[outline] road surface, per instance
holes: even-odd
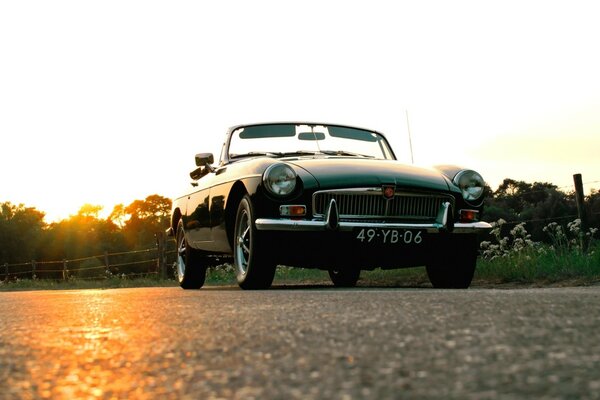
[[[131,398],[214,399],[393,399],[412,398],[499,399],[530,398],[554,399],[577,398],[600,399],[600,287],[502,290],[364,289],[339,290],[326,287],[275,288],[268,291],[244,291],[234,288],[206,288],[195,292],[174,288],[13,292],[0,292],[0,398],[13,399]]]

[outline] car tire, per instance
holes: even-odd
[[[478,253],[477,242],[475,238],[467,237],[462,240],[453,241],[452,245],[447,246],[443,246],[443,251],[439,251],[440,256],[428,264],[426,266],[427,275],[434,288],[451,289],[465,289],[469,287],[472,281],[476,267],[477,255]]]
[[[356,268],[350,268],[340,269],[334,268],[336,269],[330,269],[328,270],[330,278],[333,283],[335,287],[355,287],[360,276],[360,269]]]
[[[261,289],[268,289],[271,285],[273,281],[276,269],[276,263],[269,251],[269,245],[264,236],[256,228],[254,224],[254,210],[249,196],[245,195],[240,202],[237,211],[235,223],[233,244],[234,248],[234,265],[236,269],[236,276],[238,284],[242,289],[252,290]]]
[[[177,276],[180,286],[184,289],[198,289],[204,286],[207,267],[205,261],[200,252],[190,247],[185,237],[185,232],[182,219],[180,220],[177,227],[176,241],[177,247],[177,255],[176,268]]]

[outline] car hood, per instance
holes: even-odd
[[[364,187],[375,187],[383,185],[394,185],[399,188],[423,189],[437,191],[449,191],[448,180],[438,171],[406,165],[394,160],[379,160],[355,158],[324,158],[318,159],[300,158],[286,161],[287,163],[303,169],[312,175],[317,181],[320,189]]]

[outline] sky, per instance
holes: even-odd
[[[75,214],[84,203],[102,205],[108,214],[114,205],[157,194],[172,198],[187,190],[196,152],[214,152],[217,159],[227,127],[244,123],[293,120],[333,122],[375,129],[385,133],[400,160],[410,164],[409,131],[416,165],[456,164],[479,171],[494,189],[506,178],[553,183],[570,191],[575,173],[582,173],[585,189],[600,188],[600,106],[599,7],[592,1],[453,1],[217,1],[0,1],[0,202],[8,201],[45,211],[49,222]]]

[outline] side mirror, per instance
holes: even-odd
[[[198,167],[198,168],[191,172],[190,171],[190,176],[193,180],[197,180],[208,174],[209,171],[204,167]]]
[[[210,165],[214,163],[214,158],[212,153],[200,153],[195,155],[195,162],[196,166],[203,166]]]
[[[197,168],[190,173],[190,177],[194,180],[198,180],[209,173],[215,171],[211,164],[215,163],[214,162],[214,158],[212,153],[200,153],[195,155],[195,161]]]

